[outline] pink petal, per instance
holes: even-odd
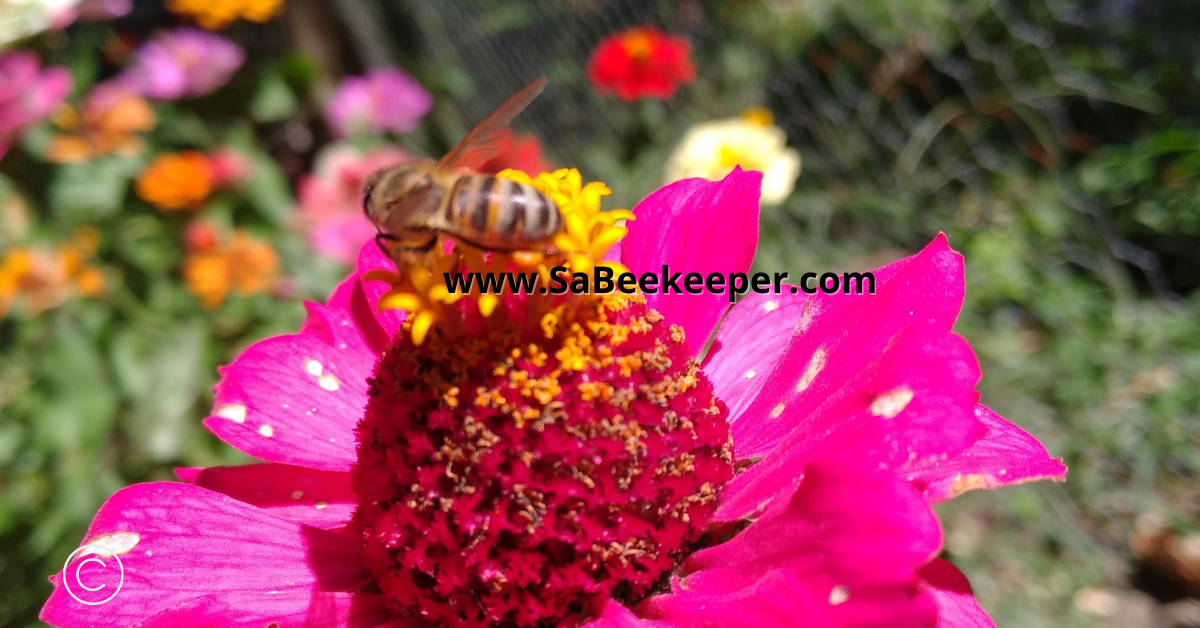
[[[213,413],[203,424],[221,439],[248,454],[264,460],[334,471],[347,471],[356,459],[354,431],[367,401],[367,382],[377,356],[349,311],[309,303],[309,315],[299,334],[278,336],[255,343],[236,358],[232,364],[221,370],[222,379],[215,388],[216,396]],[[353,298],[354,287],[345,283],[335,292],[333,302],[339,305]]]
[[[371,242],[377,233],[377,228],[360,210],[351,214],[338,214],[326,215],[316,219],[309,232],[309,242],[313,249],[322,254],[343,263],[354,264],[364,242]]]
[[[94,626],[133,626],[158,614],[190,603],[204,609],[220,604],[229,623],[239,623],[243,617],[256,621],[295,618],[297,600],[323,592],[356,592],[369,578],[361,566],[358,540],[352,536],[321,530],[276,517],[227,496],[185,484],[160,482],[133,485],[116,493],[100,508],[81,546],[99,542],[118,554],[125,579],[117,591],[115,573],[77,557],[65,573],[72,592],[91,602],[96,600],[75,584],[108,587],[95,595],[116,591],[110,602],[87,606],[76,601],[64,586],[63,573],[51,577],[55,589],[39,616],[45,622],[63,628],[90,628]],[[267,596],[284,595],[277,607]]]
[[[236,592],[193,599],[159,613],[140,624],[137,628],[263,628],[275,623],[281,628],[373,628],[388,624],[391,620],[380,596],[373,594],[334,592],[308,592],[281,591],[277,592]],[[411,620],[400,620],[391,625],[397,627],[421,628],[422,624]]]
[[[630,610],[618,602],[608,599],[600,607],[593,617],[588,618],[576,617],[569,618],[560,623],[557,628],[672,628],[672,625],[661,622],[642,619],[638,617]]]
[[[835,628],[836,624],[827,616],[825,610],[809,595],[801,579],[783,570],[772,570],[760,580],[744,588],[728,591],[713,588],[698,590],[680,590],[661,600],[654,598],[646,604],[654,610],[648,611],[671,625],[686,628]]]
[[[809,296],[803,293],[789,294],[785,286],[785,293],[776,295],[751,293],[737,303],[721,323],[714,340],[705,357],[704,372],[713,385],[715,394],[729,407],[730,422],[735,422],[770,376],[777,362],[789,345]]]
[[[392,287],[385,282],[372,280],[362,282],[369,306],[376,316],[389,339],[394,335],[404,321],[406,314],[401,310],[393,309],[380,312],[377,309],[379,298]],[[356,273],[360,276],[371,270],[385,270],[391,272],[396,272],[396,267],[393,261],[383,254],[376,243],[372,240],[363,245],[359,252]]]
[[[967,449],[946,460],[930,460],[908,475],[918,486],[923,486],[926,498],[934,503],[951,499],[969,490],[1000,487],[1047,479],[1060,481],[1064,479],[1067,469],[1060,459],[1052,459],[1045,448],[1033,436],[981,404],[975,406],[975,414],[987,430],[986,434]]]
[[[622,258],[621,253],[622,247],[620,241],[617,241],[605,254],[602,261],[620,262]]]
[[[385,329],[368,297],[364,283],[358,275],[354,273],[337,287],[327,303],[330,316],[336,319],[336,325],[342,328],[354,328],[372,353],[377,356],[383,353],[390,342],[390,335]]]
[[[955,566],[947,561],[935,558],[920,570],[920,575],[937,602],[939,615],[938,628],[995,628],[995,624],[979,606],[974,596],[968,580]]]
[[[779,404],[811,408],[840,388],[880,354],[899,332],[912,325],[931,325],[948,331],[959,313],[964,289],[962,256],[950,249],[945,236],[940,236],[920,253],[876,270],[876,294],[816,294],[807,299],[794,337],[787,350],[755,399],[731,426],[737,455],[742,458],[758,457],[766,453],[791,431],[795,424],[772,414]],[[740,335],[727,338],[730,345],[743,341]]]
[[[765,592],[767,604],[788,604],[780,597],[788,595],[807,616],[795,619],[796,625],[821,625],[822,620],[838,627],[934,628],[937,614],[931,594],[922,590],[916,571],[939,550],[942,535],[935,516],[916,490],[893,475],[838,462],[820,461],[808,465],[803,483],[787,501],[780,501],[730,541],[695,553],[682,565],[685,576],[671,594],[649,598],[640,616],[658,618],[684,617],[700,599],[747,590]],[[792,577],[796,583],[784,589],[771,585],[776,572]]]
[[[697,272],[706,277],[711,272],[723,274],[748,271],[757,247],[758,237],[759,195],[762,173],[735,168],[733,172],[717,183],[699,179],[689,179],[670,184],[653,193],[633,209],[636,219],[628,223],[629,232],[622,244],[622,263],[636,274],[651,272],[661,276],[665,265],[671,274],[684,273],[677,282],[681,291],[686,273]],[[730,303],[728,294],[711,294],[706,291],[701,294],[666,294],[646,295],[648,304],[663,314],[668,323],[679,324],[685,329],[689,345],[697,356]]]
[[[356,507],[356,498],[351,488],[350,473],[318,470],[295,466],[269,463],[225,467],[176,469],[176,474],[183,480],[200,487],[215,491],[260,508],[273,515],[324,529],[334,528],[348,523]]]
[[[904,330],[870,363],[861,365],[860,370],[839,389],[825,388],[826,397],[810,408],[795,400],[778,408],[772,418],[793,430],[761,458],[723,488],[717,516],[725,521],[754,516],[773,500],[790,495],[809,461],[817,457],[856,461],[903,476],[926,461],[956,454],[969,446],[985,432],[972,412],[979,395],[973,390],[980,377],[978,365],[970,347],[963,339],[930,324],[916,324]]]

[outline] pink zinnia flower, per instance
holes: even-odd
[[[71,600],[59,577],[40,618],[62,628],[115,624],[157,628],[176,626],[474,627],[495,625],[612,628],[769,627],[990,627],[961,572],[936,557],[943,537],[930,505],[967,490],[1063,476],[1065,469],[1031,436],[977,403],[978,364],[967,342],[950,332],[964,294],[963,261],[941,236],[918,254],[876,270],[877,294],[752,295],[726,311],[725,295],[582,296],[545,311],[552,298],[506,294],[486,319],[464,298],[417,344],[403,312],[385,307],[403,295],[378,280],[395,267],[371,243],[362,249],[356,270],[323,305],[312,304],[300,333],[259,341],[223,370],[208,429],[264,464],[178,471],[186,483],[146,483],[123,489],[102,506],[84,541],[112,547],[124,563],[124,587],[105,605],[89,606]],[[666,186],[640,203],[616,258],[633,272],[747,272],[757,246],[760,173],[736,170],[720,182],[689,179]],[[577,173],[563,172],[560,204],[598,204],[599,187],[579,188]],[[82,582],[96,587],[101,567],[84,564]],[[699,355],[713,331],[716,336],[701,367]],[[604,216],[602,233],[624,233]]]
[[[325,117],[334,135],[340,138],[350,137],[361,134],[372,134],[385,132],[404,133],[415,129],[419,121],[432,107],[432,95],[422,87],[418,81],[399,69],[392,68],[370,70],[365,76],[345,78],[326,105]]]
[[[212,177],[212,185],[217,188],[237,185],[243,182],[253,174],[253,165],[249,158],[236,149],[229,146],[222,146],[206,154]]]
[[[372,172],[413,159],[409,154],[395,147],[380,148],[365,154],[353,147],[346,145],[336,145],[324,150],[317,158],[313,174],[306,176],[299,181],[297,218],[299,225],[308,235],[310,246],[319,253],[347,264],[353,264],[362,245],[376,235],[377,229],[363,212],[363,182]]]
[[[57,66],[40,70],[40,61],[36,54],[26,51],[14,51],[0,55],[0,159],[4,156],[8,148],[17,138],[24,128],[50,115],[61,105],[71,86],[72,80],[66,69]]]
[[[195,28],[183,27],[158,35],[145,43],[137,50],[131,63],[123,73],[122,80],[146,97],[163,100],[196,97],[211,93],[227,83],[233,74],[244,62],[244,53],[240,47],[222,36]]]
[[[86,21],[105,21],[126,15],[132,10],[133,4],[132,0],[82,0],[75,8],[80,19]]]

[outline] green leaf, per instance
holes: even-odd
[[[293,115],[298,109],[298,100],[281,73],[277,70],[272,70],[264,74],[250,105],[250,113],[255,120],[262,123],[279,121]]]
[[[142,162],[138,159],[119,157],[108,157],[75,164],[66,164],[57,169],[50,184],[49,201],[55,212],[74,223],[89,223],[115,213],[123,204],[130,181],[141,168]]]
[[[151,275],[163,274],[178,263],[181,248],[167,234],[161,219],[155,216],[139,215],[123,219],[115,233],[117,254],[141,270]]]
[[[158,122],[154,132],[158,149],[174,148],[192,148],[204,150],[213,146],[215,142],[213,128],[218,126],[214,120],[203,118],[196,112],[176,106],[161,105],[157,107]]]
[[[94,450],[103,446],[112,427],[117,405],[117,395],[107,376],[105,365],[96,350],[94,340],[82,334],[75,321],[67,315],[56,321],[54,340],[40,356],[37,366],[39,378],[45,383],[45,407],[35,424],[36,438],[47,449],[63,451]]]
[[[188,411],[198,398],[202,386],[200,377],[205,331],[198,323],[154,333],[142,329],[124,329],[113,342],[112,360],[122,388],[132,405],[126,425],[132,445],[152,460],[161,461],[174,459],[180,454],[185,437],[192,431]]]
[[[289,182],[278,164],[267,154],[256,151],[249,154],[253,161],[253,173],[244,186],[245,199],[261,215],[280,227],[286,224],[291,214],[294,202]]]
[[[318,77],[321,73],[319,67],[310,59],[301,54],[290,54],[281,59],[278,64],[279,71],[292,89],[297,92],[304,93]]]

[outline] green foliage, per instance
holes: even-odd
[[[311,82],[311,68],[302,61],[287,59],[261,72],[236,79],[258,84],[254,98],[232,103],[217,96],[154,105],[159,124],[146,136],[147,148],[136,156],[103,156],[75,163],[51,164],[41,157],[60,130],[47,123],[31,131],[0,165],[0,257],[21,245],[55,254],[80,226],[97,229],[100,249],[84,262],[103,271],[106,287],[94,297],[72,297],[39,314],[19,305],[0,321],[0,519],[0,625],[37,625],[36,613],[50,592],[46,577],[62,568],[61,561],[73,550],[100,504],[115,491],[137,481],[174,479],[173,467],[244,462],[246,458],[209,435],[198,423],[209,409],[217,365],[228,363],[247,343],[271,334],[295,330],[302,317],[301,298],[323,299],[339,277],[338,265],[313,259],[292,227],[293,183],[264,147],[261,123],[291,122],[300,114],[297,91]],[[184,285],[185,231],[193,216],[201,215],[227,237],[233,229],[246,229],[278,250],[293,289],[290,298],[229,296],[217,310],[205,310]],[[228,145],[250,161],[250,176],[240,184],[214,192],[198,208],[167,215],[136,195],[133,184],[155,155],[188,149],[207,151]],[[77,25],[57,52],[75,75],[75,103],[105,71],[96,47],[114,35],[106,25]]]

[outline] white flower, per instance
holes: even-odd
[[[63,27],[74,19],[73,7],[80,0],[0,0],[0,46],[6,45],[12,42],[54,27]]]
[[[759,108],[745,112],[742,117],[716,120],[695,125],[687,133],[668,161],[666,167],[667,183],[697,176],[714,181],[722,178],[738,165],[747,170],[757,170],[763,173],[761,203],[772,206],[783,201],[791,192],[801,168],[801,157],[798,151],[786,146],[786,136],[782,129],[772,125],[769,113]]]

